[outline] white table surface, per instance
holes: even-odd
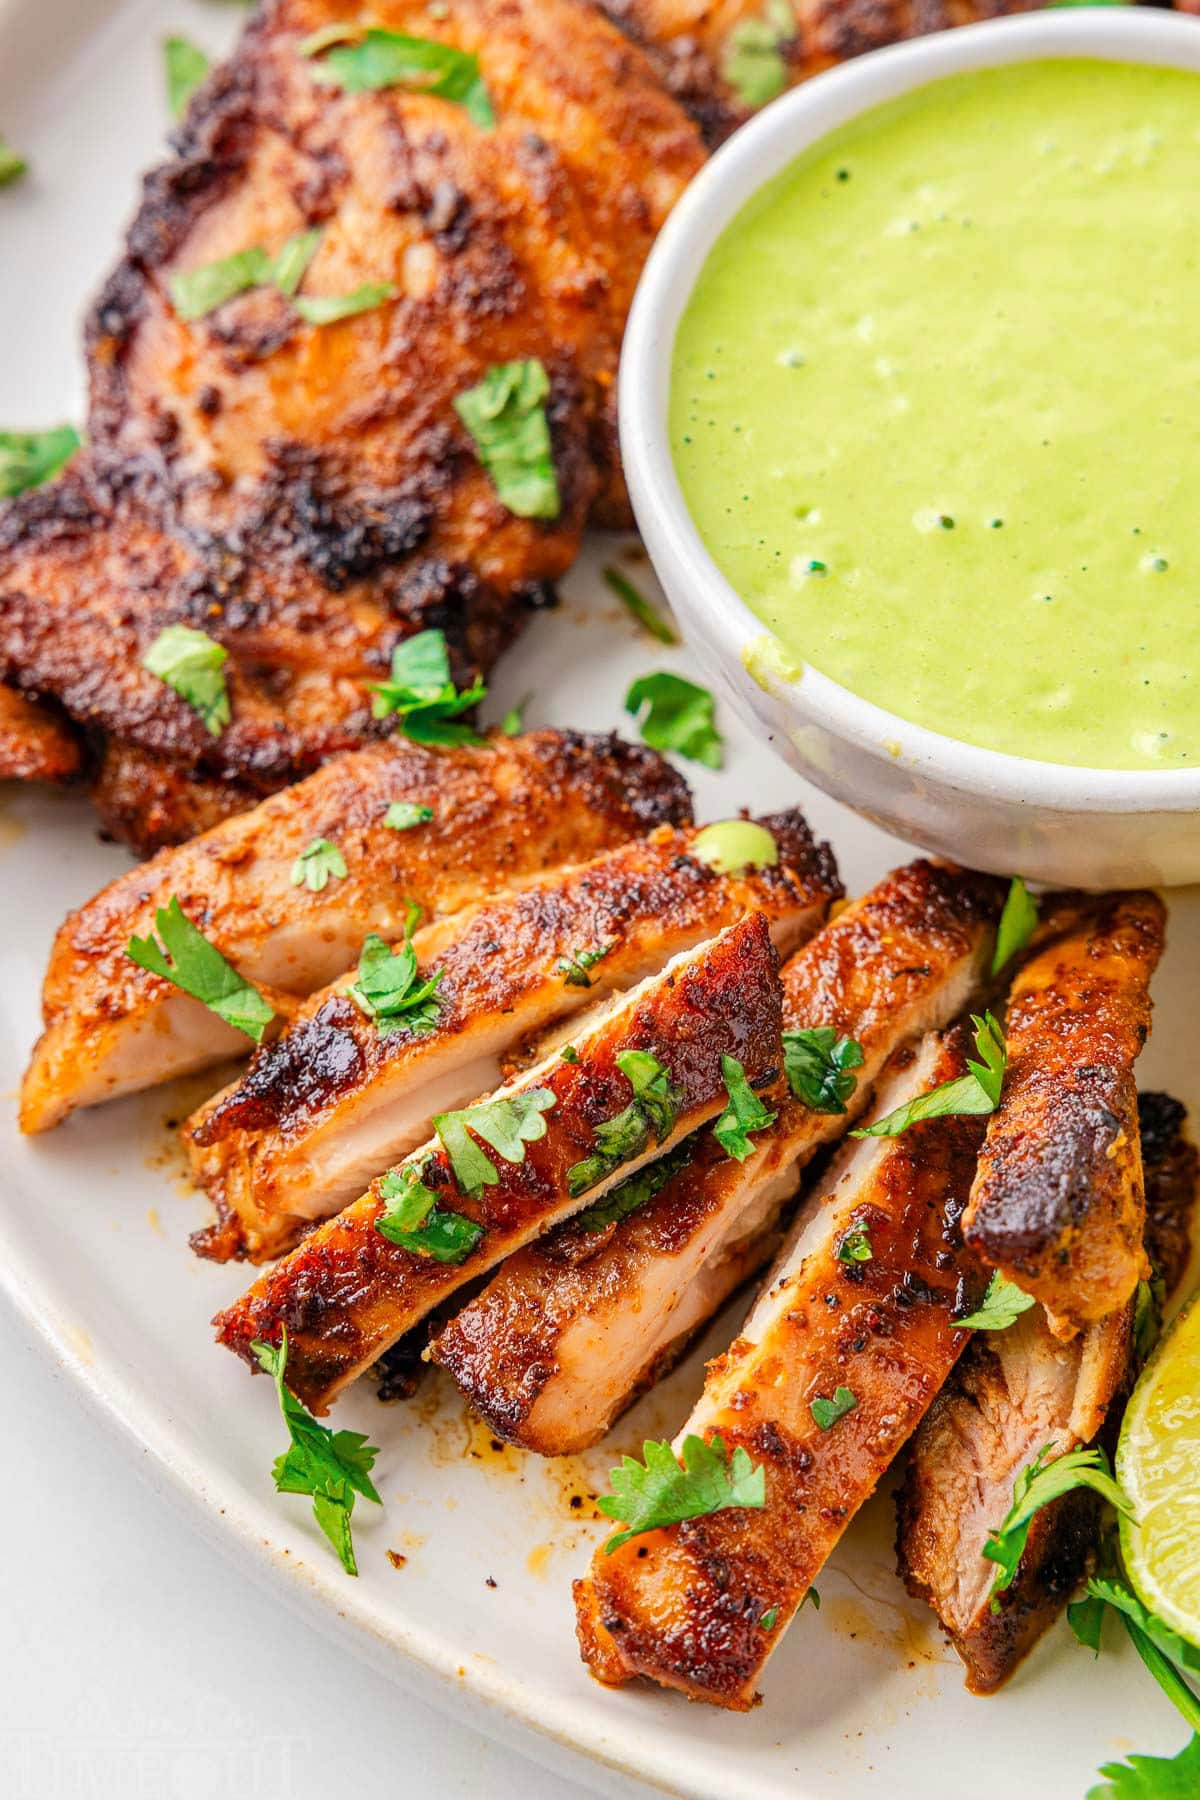
[[[0,1483],[0,1540],[4,1546],[4,1631],[0,1646],[0,1794],[7,1800],[326,1800],[341,1793],[362,1800],[488,1796],[489,1800],[570,1800],[592,1790],[539,1767],[420,1702],[364,1666],[246,1580],[142,1481],[131,1454],[91,1416],[24,1326],[0,1303],[0,1424],[6,1479]]]

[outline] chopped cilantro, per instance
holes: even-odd
[[[460,1213],[439,1209],[435,1192],[422,1179],[429,1162],[427,1156],[421,1163],[404,1165],[385,1174],[378,1183],[378,1193],[385,1207],[374,1223],[381,1235],[404,1250],[450,1265],[458,1265],[473,1251],[483,1234],[483,1227]]]
[[[495,125],[495,112],[480,72],[478,57],[440,41],[373,27],[359,33],[352,28],[335,26],[311,34],[298,47],[301,55],[319,59],[317,78],[350,92],[376,91],[395,87],[442,98],[461,105],[473,122],[484,130]]]
[[[592,1155],[569,1168],[567,1180],[570,1195],[577,1198],[604,1180],[625,1162],[635,1159],[647,1149],[653,1131],[657,1143],[661,1144],[673,1131],[682,1094],[671,1082],[668,1070],[648,1053],[639,1051],[618,1051],[616,1062],[633,1087],[634,1097],[623,1111],[595,1128],[596,1149]]]
[[[291,882],[294,887],[305,886],[312,892],[323,892],[330,878],[343,879],[348,875],[347,865],[341,850],[326,838],[316,838],[300,853],[291,870]]]
[[[743,20],[735,26],[726,39],[721,64],[722,75],[744,106],[756,110],[782,93],[787,85],[788,69],[782,47],[798,34],[796,20],[787,0],[768,0],[761,15]]]
[[[1071,1452],[1046,1463],[1045,1459],[1053,1446],[1047,1444],[1015,1480],[1011,1508],[1000,1526],[991,1532],[982,1553],[985,1558],[999,1566],[990,1591],[993,1613],[1001,1610],[998,1596],[1012,1584],[1027,1543],[1031,1520],[1041,1508],[1077,1487],[1087,1486],[1124,1513],[1131,1512],[1131,1505],[1113,1477],[1106,1454],[1100,1446]]]
[[[958,1329],[983,1330],[1003,1330],[1011,1326],[1019,1316],[1035,1304],[1035,1297],[1026,1293],[996,1270],[992,1274],[980,1307],[965,1317],[954,1321]]]
[[[396,800],[389,805],[383,819],[383,823],[386,828],[396,831],[405,831],[432,820],[434,816],[434,810],[426,805]]]
[[[376,933],[368,934],[361,951],[356,980],[347,990],[348,995],[367,1017],[373,1019],[382,1034],[405,1029],[415,1035],[424,1035],[436,1027],[439,1009],[436,992],[445,971],[437,970],[424,981],[419,981],[417,958],[411,939],[419,909],[410,907],[402,945],[395,949]]]
[[[561,504],[545,402],[550,392],[549,376],[541,359],[531,358],[490,366],[479,383],[460,393],[454,400],[454,409],[474,441],[479,459],[491,478],[499,499],[514,516],[552,520],[558,516]]]
[[[1038,920],[1038,903],[1028,892],[1022,879],[1016,876],[1011,881],[999,923],[990,973],[994,976],[1027,944],[1036,928]]]
[[[715,700],[708,690],[674,673],[656,672],[631,683],[625,698],[625,710],[638,719],[641,738],[652,748],[672,751],[712,769],[723,767],[723,741],[715,725]]]
[[[131,936],[124,953],[139,966],[158,975],[206,1006],[233,1028],[259,1043],[275,1015],[271,1006],[255,987],[244,980],[215,946],[211,944],[183,912],[178,896],[171,896],[167,907],[156,909],[155,926],[159,938]]]
[[[351,292],[341,295],[297,296],[294,301],[294,309],[306,323],[315,326],[324,326],[375,309],[396,297],[399,290],[391,282],[362,284]]]
[[[184,114],[192,95],[208,75],[211,65],[210,60],[206,53],[183,36],[172,35],[163,39],[163,49],[169,110],[172,118],[178,119]]]
[[[857,1138],[898,1136],[917,1122],[952,1115],[980,1115],[993,1113],[998,1105],[1007,1065],[1005,1040],[1001,1029],[991,1013],[987,1012],[983,1019],[973,1016],[974,1040],[979,1062],[968,1060],[968,1074],[939,1086],[911,1100],[871,1125],[854,1130],[849,1135]]]
[[[615,1186],[600,1200],[577,1214],[570,1224],[591,1232],[599,1232],[629,1216],[657,1195],[679,1172],[691,1163],[694,1147],[692,1140],[685,1140],[665,1156],[645,1166]]]
[[[873,1260],[873,1250],[867,1229],[861,1223],[850,1227],[843,1235],[837,1246],[836,1259],[846,1264],[859,1264]]]
[[[838,1385],[832,1398],[818,1397],[811,1402],[810,1409],[815,1422],[822,1431],[828,1431],[836,1423],[857,1407],[857,1396],[847,1387]]]
[[[710,1442],[691,1434],[684,1439],[681,1465],[669,1443],[646,1440],[643,1446],[644,1466],[628,1455],[609,1473],[614,1492],[597,1499],[600,1512],[625,1526],[606,1541],[604,1548],[609,1554],[634,1537],[648,1531],[731,1508],[762,1508],[765,1504],[765,1471],[753,1465],[746,1450],[738,1445],[727,1460],[723,1439],[716,1433]]]
[[[512,1165],[524,1164],[526,1144],[544,1138],[547,1130],[545,1115],[557,1102],[552,1090],[538,1087],[464,1109],[433,1116],[433,1125],[449,1158],[459,1187],[467,1194],[478,1195],[484,1186],[499,1183],[499,1171],[475,1139],[481,1139]]]
[[[486,696],[486,685],[478,679],[464,690],[457,690],[451,677],[445,633],[439,629],[428,629],[403,640],[392,651],[390,680],[370,685],[374,695],[373,716],[382,720],[395,714],[399,730],[413,741],[428,745],[480,744],[484,741],[472,727],[454,721]]]
[[[752,1153],[755,1147],[750,1140],[749,1133],[765,1130],[776,1121],[777,1113],[767,1109],[748,1081],[742,1064],[731,1056],[723,1054],[720,1062],[730,1104],[717,1120],[713,1128],[714,1136],[731,1157],[743,1163]]]
[[[628,577],[617,568],[610,566],[603,569],[603,577],[607,585],[641,627],[656,640],[668,646],[677,645],[680,640],[673,626],[665,620]]]
[[[11,498],[27,490],[41,485],[59,472],[79,447],[81,438],[74,427],[67,425],[34,432],[0,432],[0,499]]]
[[[857,1077],[851,1072],[863,1065],[863,1049],[857,1041],[839,1034],[833,1027],[816,1027],[783,1032],[785,1074],[794,1097],[813,1110],[831,1114],[845,1114],[847,1101],[855,1091]]]
[[[593,985],[588,972],[608,954],[612,945],[592,949],[584,949],[559,958],[556,969],[563,976],[564,986],[588,989]]]

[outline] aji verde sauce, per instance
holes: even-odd
[[[674,351],[671,406],[672,449],[685,495],[705,542],[739,593],[792,654],[900,716],[977,745],[1050,761],[1119,769],[1200,765],[1200,75],[1083,60],[1042,62],[947,79],[874,111],[806,152],[753,200],[714,246],[680,325]]]

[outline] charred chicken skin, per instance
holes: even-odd
[[[171,831],[171,774],[180,767],[208,784],[207,805],[236,810],[374,730],[365,682],[384,675],[393,644],[423,626],[445,629],[460,674],[490,666],[521,616],[574,561],[587,518],[626,516],[615,434],[615,369],[626,314],[645,254],[671,206],[704,157],[700,137],[637,49],[594,9],[571,0],[451,0],[436,13],[409,0],[379,0],[370,24],[476,55],[495,124],[487,126],[457,101],[402,85],[350,92],[303,45],[315,31],[359,24],[358,10],[335,0],[266,0],[250,21],[235,55],[202,86],[175,141],[175,156],[150,175],[122,257],[88,320],[89,446],[53,485],[19,498],[0,522],[0,679],[29,696],[50,696],[89,736],[120,744],[156,800],[159,841],[186,833]],[[454,404],[494,366],[529,359],[543,364],[557,502],[552,516],[518,516],[504,502]],[[321,233],[302,278],[302,298],[339,298],[372,284],[389,291],[374,305],[328,324],[309,324],[276,283],[235,294],[200,317],[183,318],[171,282],[252,248],[272,254],[305,231]],[[170,624],[199,628],[227,648],[232,720],[217,736],[141,659]]]

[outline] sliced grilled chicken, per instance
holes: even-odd
[[[1045,1305],[1052,1329],[1064,1338],[1127,1302],[1146,1268],[1142,1242],[1145,1213],[1133,1066],[1150,1032],[1149,982],[1164,946],[1164,907],[1150,892],[1109,895],[1090,903],[1062,902],[1067,927],[1030,958],[1015,976],[1006,1009],[1008,1067],[1000,1105],[990,1123],[964,1227],[967,1239],[985,1258]]]
[[[1094,1541],[1099,1504],[1085,1489],[1069,1493],[1036,1514],[1016,1577],[992,1613],[988,1597],[996,1566],[981,1555],[988,1536],[1010,1510],[1015,1478],[1049,1444],[1059,1455],[1094,1441],[1129,1368],[1131,1305],[1064,1343],[1053,1337],[1041,1307],[1035,1307],[1005,1331],[985,1334],[971,1344],[913,1440],[900,1498],[897,1546],[901,1572],[911,1592],[931,1603],[965,1665],[970,1690],[989,1693],[1002,1684],[1057,1617],[1085,1572]],[[1184,1134],[1185,1109],[1165,1094],[1139,1095],[1148,1213],[1147,1248],[1170,1293],[1187,1269],[1197,1185],[1197,1155]]]
[[[598,1548],[588,1579],[575,1585],[582,1652],[601,1681],[619,1683],[641,1674],[707,1702],[739,1710],[750,1707],[762,1669],[836,1542],[920,1419],[952,1367],[968,1335],[953,1325],[967,1294],[983,1287],[958,1234],[983,1128],[979,1119],[953,1116],[918,1124],[899,1137],[858,1141],[843,1149],[805,1207],[742,1330],[727,1354],[710,1363],[705,1390],[680,1436],[720,1437],[729,1456],[740,1446],[766,1474],[762,1509],[730,1509],[638,1535],[610,1553]],[[958,1028],[897,1053],[879,1086],[879,1113],[966,1072],[967,1040]],[[870,1260],[841,1259],[848,1239],[865,1232]],[[849,1395],[849,1409],[821,1428],[821,1404]]]
[[[285,1325],[289,1341],[288,1385],[315,1410],[326,1408],[337,1392],[450,1293],[561,1220],[599,1201],[610,1188],[721,1111],[727,1101],[721,1056],[736,1056],[751,1083],[763,1084],[779,1076],[781,1008],[777,958],[765,917],[755,913],[613,1002],[575,1042],[574,1062],[554,1053],[491,1098],[493,1102],[540,1095],[546,1135],[526,1144],[520,1163],[495,1155],[494,1180],[470,1192],[457,1177],[453,1160],[436,1139],[405,1163],[438,1198],[437,1212],[454,1212],[481,1229],[464,1259],[449,1265],[391,1242],[377,1227],[385,1211],[380,1182],[336,1218],[319,1227],[216,1321],[219,1340],[254,1363],[250,1345],[258,1337],[278,1342]],[[644,1051],[667,1071],[674,1091],[666,1112],[656,1111],[656,1130],[633,1131],[620,1162],[605,1160],[606,1126],[638,1103],[617,1058],[627,1051]],[[585,1186],[580,1183],[580,1165],[594,1163]]]
[[[382,1029],[346,997],[344,981],[310,1000],[276,1042],[260,1050],[242,1080],[201,1110],[189,1125],[193,1176],[214,1198],[221,1224],[195,1247],[227,1256],[234,1246],[256,1260],[289,1248],[305,1221],[329,1216],[360,1194],[373,1176],[428,1137],[434,1113],[465,1105],[502,1082],[501,1058],[515,1046],[656,972],[665,962],[755,910],[768,917],[777,951],[784,957],[818,928],[841,889],[828,847],[815,845],[801,814],[794,811],[764,820],[780,851],[778,866],[731,877],[689,854],[696,832],[667,828],[590,861],[540,878],[524,888],[417,933],[413,943],[422,972],[441,971],[437,1022],[432,1030]]]
[[[661,758],[614,739],[542,730],[518,739],[498,737],[485,748],[432,751],[402,740],[336,760],[285,793],[128,873],[68,917],[55,940],[43,992],[44,1029],[22,1086],[21,1125],[26,1132],[46,1131],[75,1109],[157,1084],[249,1049],[249,1041],[197,1001],[134,964],[124,953],[130,936],[152,934],[157,910],[177,895],[184,911],[248,981],[296,996],[307,995],[349,967],[369,931],[400,937],[409,900],[434,919],[565,862],[579,861],[661,823],[682,823],[691,816],[686,787]],[[293,881],[293,868],[302,850],[319,837],[333,842],[343,854],[348,874],[315,893]],[[413,830],[395,831],[384,822],[394,800],[428,805],[434,817]]]
[[[80,774],[83,762],[79,741],[69,729],[50,713],[7,688],[0,686],[0,780],[31,780],[60,783]]]
[[[846,1114],[817,1112],[789,1098],[772,1129],[754,1136],[755,1151],[745,1163],[732,1162],[705,1133],[692,1156],[663,1189],[621,1222],[593,1232],[572,1224],[509,1259],[485,1289],[438,1334],[431,1351],[499,1436],[548,1455],[579,1450],[601,1438],[619,1412],[683,1349],[689,1337],[771,1250],[779,1213],[797,1191],[803,1167],[818,1149],[840,1136],[860,1112],[887,1057],[899,1046],[954,1019],[986,977],[1003,884],[920,860],[894,872],[844,911],[788,963],[783,972],[785,1030],[827,1026],[861,1044],[863,1061]]]

